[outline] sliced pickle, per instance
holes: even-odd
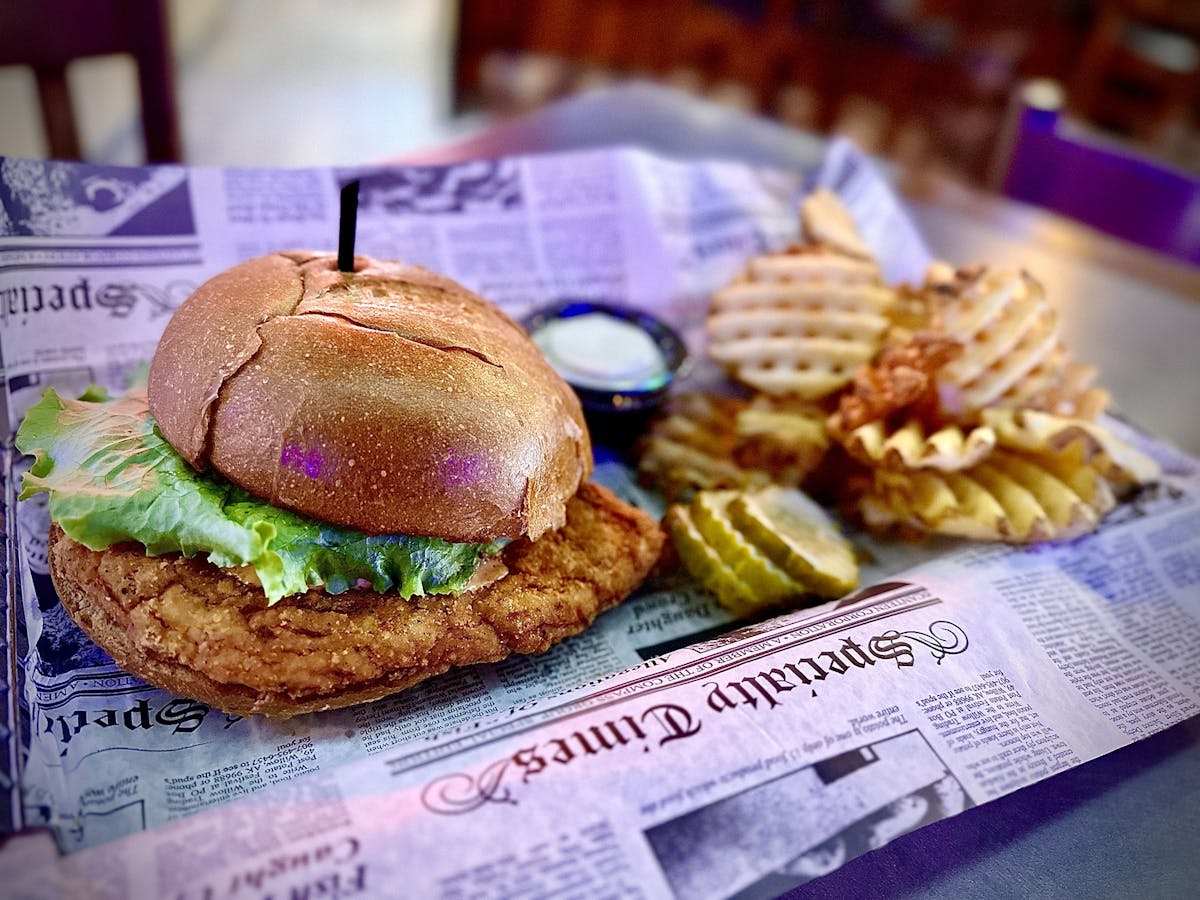
[[[713,592],[721,604],[738,614],[750,613],[758,605],[752,590],[725,562],[717,552],[708,545],[696,526],[688,507],[676,505],[669,509],[664,522],[685,567],[702,585]]]
[[[858,583],[858,569],[853,548],[824,510],[802,492],[794,489],[770,487],[739,495],[730,502],[728,512],[733,524],[778,566],[811,591],[825,597],[838,597],[853,589]]]
[[[697,494],[690,507],[693,523],[703,539],[750,590],[758,606],[764,608],[810,592],[769,559],[737,529],[729,517],[729,505],[739,494],[734,491],[709,491]]]

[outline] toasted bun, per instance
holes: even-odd
[[[565,527],[537,541],[516,540],[502,554],[510,574],[489,585],[457,596],[429,596],[406,601],[396,595],[354,590],[334,597],[315,590],[268,607],[261,591],[202,560],[174,556],[148,557],[140,545],[124,544],[95,552],[65,536],[57,525],[50,531],[50,572],[64,606],[79,625],[120,667],[157,685],[227,712],[282,717],[349,705],[389,695],[455,666],[502,659],[513,652],[534,653],[586,628],[599,613],[620,601],[647,575],[664,544],[664,535],[655,520],[596,485],[586,483],[569,504]]]
[[[455,282],[419,267],[356,257],[354,273],[340,273],[332,254],[289,252],[249,260],[204,283],[176,312],[163,334],[151,366],[148,391],[151,412],[166,439],[198,470],[210,467],[270,503],[365,532],[428,535],[460,542],[540,534],[563,524],[566,503],[591,471],[590,445],[579,402],[521,328],[492,305]]]

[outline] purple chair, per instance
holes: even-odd
[[[1015,114],[1007,166],[1002,168],[1001,189],[1009,197],[1047,208],[1109,234],[1200,266],[1200,176],[1137,153],[1131,147],[1073,126],[1061,113],[1052,96],[1041,98],[1038,90],[1027,90]]]

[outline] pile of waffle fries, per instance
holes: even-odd
[[[933,534],[1023,544],[1070,539],[1091,531],[1129,490],[1159,478],[1157,463],[1119,438],[1100,420],[1109,400],[1094,367],[1077,361],[1061,337],[1056,314],[1041,284],[1030,273],[982,264],[961,268],[935,263],[920,285],[888,286],[844,205],[828,190],[809,194],[800,209],[805,240],[786,249],[752,258],[737,278],[712,297],[706,324],[709,355],[723,367],[736,389],[726,394],[692,393],[675,396],[640,444],[639,473],[677,504],[667,520],[688,569],[732,607],[744,611],[752,595],[773,606],[800,581],[808,591],[833,596],[850,586],[843,567],[831,578],[814,577],[812,565],[789,585],[759,561],[773,565],[762,528],[738,531],[736,512],[770,486],[795,491],[800,487],[838,509],[846,520],[873,531],[913,538]],[[821,533],[837,532],[829,521]]]

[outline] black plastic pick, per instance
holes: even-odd
[[[354,271],[354,256],[359,189],[361,183],[357,179],[343,186],[340,192],[340,207],[338,253],[338,270],[349,274]]]

